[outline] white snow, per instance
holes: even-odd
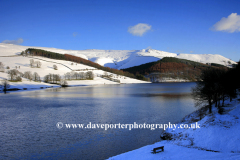
[[[194,61],[202,63],[214,63],[221,64],[227,66],[229,65],[228,62],[231,62],[231,64],[236,64],[235,62],[231,60],[220,55],[214,54],[216,55],[210,54],[200,54],[202,55],[194,54],[180,54],[175,58],[185,59]]]
[[[240,158],[240,155],[235,153],[221,153],[209,152],[192,148],[189,148],[172,144],[166,141],[162,141],[164,142],[159,142],[152,145],[145,146],[139,149],[135,150],[109,158],[108,160],[236,160]],[[161,152],[156,154],[152,154],[151,151],[154,147],[155,148],[160,146],[164,146],[164,152]]]
[[[106,64],[111,63],[111,64],[114,63],[113,60],[114,59],[102,57],[101,58],[97,58],[94,62],[99,64],[103,66]]]
[[[148,56],[150,57],[138,56],[136,57],[135,57],[131,59],[126,63],[119,67],[118,69],[122,69],[129,68],[134,66],[138,66],[143,64],[152,62],[160,60],[159,59],[159,58]]]
[[[191,159],[200,160],[235,160],[240,159],[240,121],[239,117],[240,113],[240,106],[239,101],[235,100],[232,102],[227,101],[228,105],[225,107],[226,113],[222,115],[218,114],[216,107],[213,108],[213,113],[206,116],[201,120],[198,121],[200,128],[193,129],[189,128],[184,129],[178,128],[180,124],[187,124],[196,123],[196,122],[191,122],[192,119],[196,119],[197,111],[184,118],[182,122],[178,124],[177,129],[169,128],[165,132],[172,134],[172,140],[167,140],[161,141],[151,145],[145,146],[141,148],[109,158],[109,160],[118,160],[123,159],[128,160],[132,159],[145,160],[151,159],[152,160],[161,160],[159,159],[170,160],[174,159],[181,160],[193,160]],[[156,154],[152,154],[151,151],[152,149],[160,146],[164,146],[164,151]]]
[[[40,76],[43,81],[44,76],[50,74],[48,73],[54,74],[58,74],[63,77],[65,73],[73,71],[79,72],[83,72],[92,71],[95,76],[94,80],[74,80],[68,81],[69,86],[89,85],[108,84],[120,84],[100,77],[98,77],[106,72],[97,69],[93,67],[69,61],[62,60],[58,60],[35,56],[33,57],[31,56],[27,57],[19,56],[20,52],[28,48],[23,46],[7,44],[2,44],[1,42],[0,47],[0,60],[5,66],[3,67],[10,67],[10,69],[5,69],[5,72],[0,72],[0,81],[4,79],[9,79],[8,75],[6,72],[17,67],[17,70],[23,73],[26,71],[31,71],[32,73],[37,72]],[[61,86],[49,84],[41,82],[34,82],[23,78],[22,82],[10,82],[10,88],[16,88],[21,89],[26,88],[30,89],[31,88],[38,88],[57,87]],[[120,80],[120,83],[150,83],[148,82],[142,81],[123,76],[119,76],[115,74],[109,73],[107,71],[108,75],[112,74],[113,76],[112,78]],[[41,68],[30,68],[30,59],[34,59],[34,61],[40,61],[42,65],[41,64]],[[100,63],[113,62],[108,60],[111,58],[99,58],[95,60]],[[63,53],[67,52],[63,50],[52,49],[57,52]],[[54,70],[52,65],[57,65],[58,70]],[[39,48],[48,50],[46,48],[38,47]],[[84,70],[85,71],[75,71],[78,70]]]
[[[198,122],[202,128],[198,129],[181,129],[173,131],[172,129],[168,129],[167,132],[170,133],[175,133],[173,134],[178,136],[174,137],[173,143],[179,145],[183,145],[187,144],[186,142],[192,141],[192,143],[191,147],[196,147],[211,150],[229,153],[231,152],[240,153],[240,134],[239,136],[240,130],[240,122],[239,118],[240,112],[240,106],[236,100],[230,104],[228,101],[229,105],[229,106],[224,108],[231,111],[228,112],[228,113],[221,115],[218,113],[216,107],[213,108],[213,113],[208,115]]]
[[[156,50],[152,49],[134,50],[98,50],[94,49],[84,50],[68,50],[52,48],[42,47],[34,47],[24,46],[9,44],[0,43],[0,56],[5,56],[14,55],[18,54],[28,48],[36,48],[50,51],[55,52],[62,54],[69,54],[84,58],[90,60],[106,67],[118,69],[122,69],[140,65],[143,64],[156,61],[161,59],[164,57],[173,57],[185,59],[199,62],[204,63],[215,63],[224,65],[228,65],[229,60],[233,65],[237,63],[233,61],[220,55],[214,54],[216,55],[210,54],[179,54]]]

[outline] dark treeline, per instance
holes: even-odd
[[[44,76],[44,82],[48,83],[52,83],[55,84],[60,83],[61,79],[61,76],[58,74],[53,74],[49,73],[48,75]]]
[[[75,56],[67,54],[61,54],[52,52],[39,49],[29,48],[27,49],[20,54],[22,55],[26,55],[41,56],[49,58],[56,59],[65,60],[74,62],[79,63],[93,67],[94,67],[101,70],[109,72],[120,75],[132,78],[136,78],[142,80],[147,80],[144,76],[137,74],[137,76],[134,75],[134,74],[120,70],[114,69],[107,67],[105,67],[91,61],[84,59],[80,57]]]
[[[237,97],[237,91],[240,87],[240,63],[239,61],[235,68],[210,68],[203,71],[201,75],[201,81],[197,82],[197,86],[192,89],[192,91],[196,104],[196,106],[202,106],[206,103],[208,103],[209,112],[211,113],[212,111],[212,105],[215,104],[215,107],[219,108],[218,109],[219,113],[222,113],[223,111],[224,102],[228,99],[232,100],[232,99]]]
[[[192,81],[196,81],[200,79],[200,76],[203,70],[207,68],[227,68],[221,65],[211,64],[208,65],[188,60],[175,58],[173,57],[165,57],[160,60],[156,62],[153,62],[130,68],[122,70],[127,71],[134,74],[139,74],[148,75],[155,72],[159,73],[159,75],[164,76],[170,75],[173,78],[179,77],[180,78],[184,78]]]
[[[28,55],[37,56],[41,56],[49,58],[56,59],[65,60],[65,56],[62,54],[52,52],[39,49],[29,48],[27,49],[20,54],[23,55]]]

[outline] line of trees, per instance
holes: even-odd
[[[41,68],[41,64],[42,65],[40,61],[34,61],[34,59],[30,59],[30,67],[35,68],[33,67]]]
[[[23,79],[21,78],[23,75],[24,74],[20,72],[16,69],[13,69],[8,71],[8,76],[11,82],[12,81],[20,81]]]
[[[207,103],[208,104],[208,108],[210,113],[212,112],[212,106],[214,103],[218,110],[220,114],[223,110],[223,108],[225,100],[230,99],[230,101],[237,96],[237,91],[240,87],[240,63],[239,61],[236,67],[236,68],[229,69],[225,69],[221,68],[221,69],[212,68],[204,70],[201,75],[201,81],[197,82],[197,86],[192,89],[192,93],[194,97],[196,106],[202,106],[206,104]]]
[[[53,74],[49,73],[48,75],[44,76],[44,82],[49,83],[55,84],[59,84],[63,87],[67,87],[68,85],[67,81],[64,79],[63,80],[59,74]]]
[[[31,71],[26,71],[23,73],[15,69],[11,69],[13,70],[9,70],[8,73],[9,74],[8,76],[11,82],[12,81],[16,81],[14,82],[22,81],[22,77],[30,80],[31,81],[41,82],[41,78],[39,74],[36,72],[32,73]],[[67,82],[64,78],[63,80],[59,74],[49,74],[44,77],[44,81],[47,83],[52,83],[59,84],[63,86],[67,86]],[[88,72],[83,74],[85,78],[92,79],[93,79],[93,74],[92,72]],[[74,73],[73,75],[75,75]]]
[[[53,74],[49,73],[48,75],[44,76],[44,81],[47,83],[57,83],[55,84],[60,83],[61,79],[61,76],[58,74]]]
[[[58,59],[63,60],[65,59],[63,54],[56,53],[52,52],[39,49],[31,48],[26,49],[25,51],[21,52],[21,55],[26,56],[40,56],[54,59]]]
[[[58,74],[49,74],[44,77],[44,81],[47,83],[60,83],[61,80],[89,80],[93,80],[94,76],[93,72],[92,71],[84,72],[77,72],[71,71],[73,72],[68,72],[64,74],[64,79],[62,79],[60,75]],[[36,72],[32,73],[31,71],[26,71],[23,73],[17,70],[18,69],[13,69],[8,71],[8,76],[11,82],[12,81],[22,81],[22,77],[27,79],[39,82],[41,81],[40,75]],[[65,84],[68,82],[62,82]]]
[[[16,69],[11,69],[13,70],[9,70],[8,73],[9,75],[8,76],[11,82],[12,81],[22,81],[22,77],[30,80],[37,81],[41,81],[39,74],[36,72],[33,73],[33,75],[31,71],[26,71],[23,73],[19,71]]]
[[[85,72],[77,72],[71,71],[73,72],[68,72],[64,74],[64,78],[67,80],[84,80],[88,79],[89,80],[93,80],[94,76],[93,72],[89,71],[84,73]]]
[[[33,75],[31,71],[25,71],[23,75],[24,78],[35,81],[41,81],[39,74],[36,72],[33,73]]]

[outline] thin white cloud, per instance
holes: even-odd
[[[134,26],[130,26],[128,29],[128,32],[135,36],[141,36],[145,33],[151,29],[151,25],[142,23],[140,23]]]
[[[226,18],[224,17],[212,27],[212,30],[219,31],[223,31],[231,33],[235,32],[239,32],[240,30],[240,15],[237,15],[237,13],[233,13],[231,14]]]
[[[6,40],[2,41],[2,43],[13,44],[19,44],[23,43],[24,40],[21,38],[20,38],[16,40]]]
[[[79,34],[76,32],[74,32],[73,35],[75,37]]]

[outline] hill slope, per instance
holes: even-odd
[[[110,73],[90,66],[74,62],[63,60],[59,60],[42,57],[36,56],[25,56],[13,55],[13,53],[20,54],[20,51],[23,51],[25,47],[21,46],[13,45],[6,45],[5,50],[2,44],[1,49],[0,62],[4,63],[4,72],[0,72],[0,84],[5,79],[10,79],[8,72],[10,70],[16,69],[19,73],[17,73],[21,76],[20,74],[29,71],[33,74],[35,71],[39,75],[41,80],[44,80],[44,76],[51,74],[58,74],[62,78],[64,78],[66,73],[72,75],[75,73],[81,74],[82,73],[86,74],[88,71],[92,71],[94,75],[94,80],[74,80],[76,79],[70,80],[68,78],[67,82],[69,86],[75,86],[105,84],[115,84],[124,83],[150,83],[146,82],[124,76]],[[43,82],[37,82],[24,78],[23,77],[21,82],[17,82],[11,81],[10,84],[10,89],[36,89],[54,87],[61,87],[58,85],[45,83]],[[30,60],[32,60],[41,62],[41,67],[39,68],[30,66]],[[100,77],[100,76],[105,74],[112,75],[111,79],[117,80],[119,81],[114,81],[109,79]],[[53,65],[57,65],[57,70],[54,69]],[[0,91],[4,88],[0,87]]]
[[[14,55],[29,48],[36,48],[58,53],[65,54],[69,54],[77,56],[91,61],[107,67],[118,69],[123,69],[151,62],[154,62],[163,58],[164,57],[173,57],[190,60],[203,63],[215,63],[225,65],[233,64],[237,63],[233,61],[220,55],[204,54],[179,54],[166,52],[157,50],[150,49],[144,50],[146,49],[140,50],[97,50],[93,49],[85,50],[68,50],[52,48],[42,47],[32,47],[16,45],[0,43],[0,52],[1,56]]]
[[[194,81],[199,80],[202,71],[207,68],[211,68],[212,67],[217,68],[221,67],[222,68],[226,68],[225,66],[213,63],[212,63],[208,65],[201,63],[184,59],[180,59],[175,57],[165,57],[160,60],[155,62],[148,63],[137,66],[131,67],[132,68],[123,69],[123,71],[126,71],[134,74],[138,74],[138,73],[146,76],[149,77],[152,82],[157,82],[176,81]]]

